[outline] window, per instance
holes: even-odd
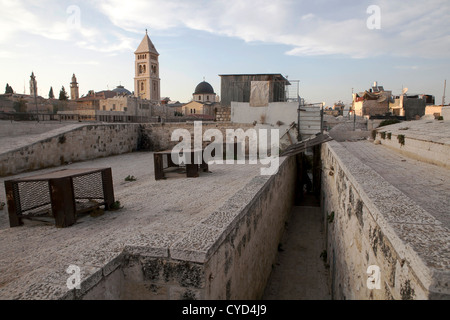
[[[209,101],[209,94],[207,97],[207,101]]]
[[[141,91],[144,91],[144,84],[145,83],[141,82]]]
[[[139,65],[139,74],[143,73],[142,72],[142,65]]]
[[[201,96],[200,95],[198,99],[201,100]]]
[[[146,67],[147,66],[143,65],[143,73],[146,73]]]

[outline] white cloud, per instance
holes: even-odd
[[[267,0],[253,1],[231,0],[203,1],[199,0],[185,1],[167,0],[129,1],[125,7],[122,0],[106,0],[96,5],[116,26],[125,30],[142,33],[142,29],[166,30],[178,27],[184,27],[242,39],[247,42],[258,41],[277,43],[292,46],[287,55],[315,55],[338,54],[359,58],[386,54],[400,56],[445,57],[450,48],[448,31],[450,27],[450,4],[447,0],[416,1],[401,2],[384,0],[376,1],[381,10],[381,30],[369,30],[365,24],[370,15],[365,12],[369,3],[339,2],[317,2],[281,0]]]
[[[31,35],[59,41],[71,41],[83,48],[103,52],[120,51],[133,49],[136,45],[135,40],[124,36],[120,33],[107,30],[102,30],[97,27],[91,27],[91,21],[84,19],[80,8],[74,5],[70,5],[66,8],[54,0],[37,1],[24,1],[0,0],[0,27],[3,31],[0,35],[0,44],[24,39],[24,35],[28,34]],[[50,12],[49,8],[56,8]]]
[[[238,38],[248,42],[262,42],[283,44],[291,47],[285,54],[302,56],[338,54],[357,58],[373,57],[379,55],[433,57],[446,57],[450,49],[450,4],[449,0],[411,1],[406,2],[383,0],[373,1],[381,8],[381,30],[369,30],[365,24],[369,16],[366,12],[369,2],[289,0],[257,0],[253,1],[231,0],[192,0],[188,1],[176,0],[130,0],[125,3],[121,0],[106,0],[89,3],[89,17],[99,17],[103,23],[105,16],[114,27],[97,24],[95,18],[90,20],[84,16],[85,11],[81,11],[80,24],[74,28],[73,23],[77,21],[76,10],[77,6],[67,2],[67,7],[55,0],[30,1],[0,0],[0,29],[0,44],[10,43],[24,38],[16,35],[28,34],[58,41],[71,41],[81,48],[101,52],[110,53],[134,50],[138,40],[125,36],[125,31],[142,34],[144,29],[149,28],[151,36],[153,30],[164,30],[173,33],[179,28],[186,28],[205,31],[213,34]]]
[[[393,67],[397,69],[408,70],[418,70],[419,68],[419,66],[413,65],[400,65]]]

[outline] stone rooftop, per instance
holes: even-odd
[[[240,193],[251,181],[260,177],[259,165],[210,165],[210,173],[201,173],[199,178],[189,179],[182,174],[172,172],[167,180],[154,180],[153,155],[148,152],[139,152],[71,164],[62,168],[89,168],[112,167],[115,197],[124,208],[117,211],[107,211],[99,217],[84,216],[78,219],[76,224],[67,228],[56,228],[53,224],[37,221],[24,220],[25,225],[14,228],[9,227],[7,208],[0,212],[0,299],[49,299],[64,298],[67,291],[66,281],[69,276],[65,271],[69,265],[77,265],[83,268],[82,281],[96,274],[100,270],[114,264],[121,252],[133,252],[154,254],[158,256],[168,256],[170,248],[179,241],[212,213],[220,208],[232,195],[239,194],[237,202],[232,204],[237,208],[246,204],[248,200],[244,196],[241,204],[238,199],[249,190]],[[53,168],[0,179],[1,186],[6,180],[58,170]],[[124,180],[129,175],[135,176],[137,180],[129,183]],[[3,186],[0,190],[0,199],[5,199],[5,191]],[[177,246],[181,248],[186,247],[186,240]],[[249,191],[257,193],[258,186]],[[196,236],[207,237],[207,233]],[[203,228],[203,232],[208,232],[208,228]]]
[[[431,141],[435,143],[440,143],[448,145],[450,149],[450,121],[441,121],[426,119],[421,119],[423,120],[406,121],[384,127],[377,129],[380,131],[387,130],[393,134],[403,134],[407,138],[413,138],[419,140],[427,141]]]
[[[419,161],[402,155],[381,145],[377,145],[368,141],[361,141],[357,142],[341,142],[347,151],[381,176],[386,181],[410,198],[411,203],[415,203],[423,209],[446,227],[450,229],[450,170],[439,166]]]

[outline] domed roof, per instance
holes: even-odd
[[[208,82],[204,81],[203,81],[196,86],[194,94],[214,94],[214,90],[213,88]]]
[[[124,86],[118,85],[120,86],[116,86],[118,87],[112,90],[113,91],[117,93],[117,94],[124,95],[131,95],[131,92],[123,87]]]

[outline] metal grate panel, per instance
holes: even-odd
[[[74,198],[77,200],[93,200],[91,199],[103,200],[104,198],[102,172],[95,172],[95,173],[79,176],[72,178],[72,180],[74,191]]]
[[[19,199],[19,201],[16,201],[16,213],[23,215],[34,215],[40,213],[47,213],[51,212],[51,202],[48,182],[44,181],[34,181],[32,182],[21,182],[14,184],[14,195],[15,199]]]

